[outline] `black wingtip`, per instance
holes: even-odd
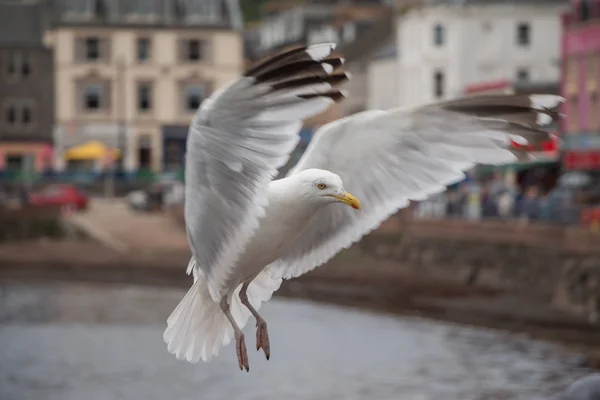
[[[305,99],[309,99],[319,97],[327,97],[331,99],[335,102],[338,102],[342,100],[347,97],[347,93],[345,91],[337,90],[332,90],[327,92],[317,93],[306,94],[298,95],[297,97]]]

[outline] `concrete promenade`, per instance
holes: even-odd
[[[188,245],[185,231],[179,226],[175,220],[165,213],[155,213],[137,212],[130,209],[122,199],[100,199],[92,200],[90,209],[85,212],[76,214],[70,217],[74,225],[88,233],[88,235],[115,251],[123,253],[132,252],[184,252],[188,250]]]

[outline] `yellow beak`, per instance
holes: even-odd
[[[360,201],[354,196],[347,192],[345,192],[344,195],[340,196],[332,196],[334,197],[339,201],[350,206],[355,209],[359,210],[362,208],[361,205]]]

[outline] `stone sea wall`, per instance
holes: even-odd
[[[408,220],[398,216],[389,220],[378,230],[367,237],[358,245],[362,252],[396,264],[406,272],[418,277],[439,279],[475,287],[488,287],[535,297],[551,303],[558,308],[594,319],[600,311],[600,235],[577,228],[525,224],[520,222],[488,221],[473,223],[455,220]]]

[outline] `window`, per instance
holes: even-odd
[[[530,27],[528,23],[519,23],[517,26],[517,41],[518,45],[523,46],[528,46],[530,43]]]
[[[23,54],[21,60],[21,73],[24,78],[25,78],[30,75],[31,70],[30,68],[29,57],[25,54]]]
[[[104,0],[95,0],[94,3],[94,16],[98,19],[105,19],[107,15],[107,9],[105,3],[104,5]]]
[[[143,63],[149,60],[151,56],[151,42],[149,38],[138,38],[137,43],[137,58],[139,63]]]
[[[202,102],[205,97],[205,90],[203,86],[199,85],[193,85],[191,86],[187,86],[185,92],[185,107],[186,111],[190,112],[194,112],[198,109]]]
[[[85,110],[92,111],[97,110],[101,108],[102,94],[102,87],[99,85],[89,85],[84,88],[84,94],[83,105]]]
[[[517,70],[517,81],[522,82],[528,81],[530,77],[529,74],[529,70],[525,68],[521,68]]]
[[[19,55],[19,54],[14,52],[9,54],[9,57],[7,69],[8,75],[11,77],[15,77],[17,73],[18,67],[19,62],[20,64]]]
[[[185,15],[185,8],[183,2],[180,0],[174,0],[173,3],[173,14],[175,18],[175,19],[180,20],[184,19]]]
[[[99,39],[95,37],[90,37],[85,39],[85,56],[87,60],[94,61],[99,59],[100,57],[100,50]]]
[[[600,128],[600,116],[598,112],[594,112],[594,110],[598,110],[600,108],[600,104],[598,96],[598,93],[594,91],[590,93],[590,101],[589,124],[590,124],[589,128],[596,131]]]
[[[89,77],[76,81],[76,89],[79,111],[86,113],[106,112],[110,111],[111,105],[111,82],[107,79],[102,79],[94,77]]]
[[[437,70],[434,74],[434,94],[436,98],[440,98],[444,96],[444,76],[443,72]]]
[[[567,108],[567,132],[577,132],[579,128],[578,124],[579,110],[579,99],[577,94],[576,94],[569,97],[566,104]]]
[[[188,59],[192,61],[195,61],[200,60],[201,56],[200,41],[198,40],[190,40],[188,43]]]
[[[584,22],[590,19],[590,13],[591,9],[589,0],[581,0],[580,7],[580,20]]]
[[[152,87],[150,83],[139,83],[138,86],[138,110],[142,112],[146,112],[152,109]]]
[[[181,59],[184,61],[190,61],[195,62],[204,60],[208,58],[207,56],[208,44],[206,41],[198,39],[189,39],[180,41],[180,49]]]
[[[31,121],[31,111],[29,105],[25,104],[24,104],[21,111],[21,120],[24,125],[26,125],[30,123]]]
[[[442,46],[444,43],[444,28],[441,24],[437,24],[434,28],[434,42],[435,46]]]
[[[574,94],[578,92],[579,70],[578,62],[579,62],[578,58],[574,56],[570,56],[566,61],[566,94],[570,95]]]
[[[156,14],[161,5],[159,0],[119,0],[122,12],[131,16],[151,16]]]
[[[12,104],[8,106],[6,110],[6,121],[11,125],[15,124],[16,122],[17,117],[16,116],[16,107]]]
[[[152,164],[152,136],[145,134],[139,136],[138,143],[138,164],[140,169],[146,169],[151,168]]]
[[[29,76],[31,72],[31,69],[28,55],[24,53],[20,52],[11,52],[8,56],[7,72],[9,77],[14,78],[19,78],[17,77],[25,78]]]
[[[191,1],[187,2],[186,10],[188,15],[193,19],[200,20],[213,20],[217,19],[220,15],[219,10],[219,4],[214,0],[202,0],[200,1]]]
[[[110,60],[111,46],[110,38],[106,37],[90,36],[86,37],[80,37],[76,38],[75,47],[75,59],[80,62],[95,62],[108,61]]]

